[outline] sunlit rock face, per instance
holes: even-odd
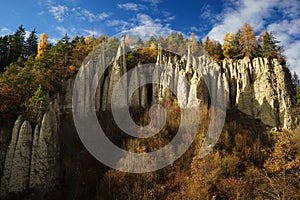
[[[279,128],[286,128],[291,129],[293,125],[291,114],[291,109],[293,105],[292,90],[292,86],[289,75],[288,69],[280,64],[276,59],[256,58],[252,59],[246,58],[236,61],[224,59],[221,63],[217,63],[207,56],[194,57],[191,53],[190,48],[187,48],[187,54],[180,59],[176,57],[163,55],[161,51],[158,51],[157,61],[149,69],[154,79],[159,79],[160,85],[153,85],[150,89],[144,86],[131,97],[126,97],[131,106],[142,107],[146,107],[159,102],[171,95],[167,88],[171,88],[177,95],[179,105],[183,108],[187,108],[198,105],[202,102],[206,103],[210,101],[210,95],[217,96],[223,94],[209,94],[218,91],[217,87],[224,87],[226,92],[227,108],[234,107],[248,115],[260,120],[268,126]],[[96,101],[96,104],[102,105],[99,109],[100,111],[109,110],[112,88],[120,76],[127,76],[126,72],[126,65],[123,66],[122,56],[115,58],[109,73],[99,85],[99,91],[104,91]],[[130,81],[144,82],[145,74],[137,70],[128,77],[129,88]],[[122,45],[121,44],[118,52],[121,56],[124,52],[120,53]],[[151,95],[146,92],[151,90]]]

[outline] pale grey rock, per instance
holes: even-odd
[[[19,131],[21,126],[23,122],[23,117],[21,116],[19,116],[15,123],[12,131],[11,140],[7,150],[3,171],[3,174],[1,180],[1,185],[0,196],[3,196],[7,194],[9,190],[9,183],[11,176],[12,172],[13,162],[14,157],[19,135]]]
[[[18,193],[23,191],[28,188],[29,181],[30,159],[31,152],[32,138],[32,128],[29,122],[28,121],[24,121],[20,129],[18,141],[16,145],[13,161],[12,163],[11,174],[9,181],[9,192],[11,192]]]
[[[3,169],[8,146],[9,146],[11,137],[11,127],[8,126],[10,125],[2,124],[0,128],[0,175],[3,171]],[[0,177],[0,185],[1,183],[1,175]]]
[[[103,91],[101,97],[102,95],[101,102],[101,111],[104,111],[109,110],[108,105],[107,107],[108,98],[109,84],[110,80],[109,82],[109,76],[105,77],[105,80],[103,86]]]
[[[156,84],[153,84],[152,89],[152,104],[157,104],[159,102],[160,92],[160,85]],[[160,78],[161,70],[160,66],[157,62],[156,64],[153,71],[152,82],[154,83],[159,82]]]
[[[129,84],[129,94],[131,94],[130,98],[129,105],[133,107],[137,107],[141,105],[140,98],[141,94],[139,89],[132,91],[134,87],[138,85],[139,83],[139,81],[138,68],[136,67],[132,69],[132,71]]]
[[[178,80],[177,95],[178,95],[177,97],[179,105],[181,108],[185,108],[187,104],[188,92],[188,88],[189,90],[185,76],[185,71],[183,69],[179,72],[180,74]]]
[[[39,164],[40,155],[39,148],[39,140],[40,130],[40,126],[37,124],[35,127],[33,137],[32,147],[31,156],[31,165],[29,175],[30,178],[29,183],[29,188],[33,188],[38,186],[40,185],[36,184],[36,180],[38,180],[39,179],[35,176],[38,176],[37,172],[35,170],[39,167],[37,167]],[[40,184],[41,186],[41,183]]]
[[[185,72],[188,73],[192,73],[192,60],[191,56],[192,58],[191,53],[191,46],[188,46],[188,50],[187,59],[186,68]]]
[[[250,59],[245,58],[236,62],[224,60],[223,63],[226,75],[222,78],[227,79],[223,86],[226,86],[226,91],[229,93],[232,106],[236,105],[239,110],[255,118],[259,119],[264,123],[272,127],[292,129],[293,123],[291,117],[291,109],[293,104],[291,94],[290,82],[287,71],[280,65],[276,59],[270,60],[263,58],[254,58],[251,63]]]
[[[140,91],[140,106],[144,108],[147,108],[148,104],[148,92],[146,82],[146,78],[144,74],[140,74],[140,86],[141,84]]]
[[[65,113],[70,113],[72,110],[72,96],[74,83],[74,79],[69,79],[63,83],[63,89],[65,93],[65,96],[64,94],[62,99],[61,97],[60,107],[61,111]]]
[[[199,78],[197,76],[196,72],[195,72],[191,80],[191,84],[188,98],[188,102],[187,107],[190,108],[197,108],[195,107],[199,106],[199,102],[197,98],[197,87],[199,80]]]
[[[56,115],[58,107],[57,106],[57,102],[52,102],[48,110],[43,117],[40,129],[39,135],[37,136],[38,127],[36,128],[34,136],[34,148],[32,152],[32,157],[29,184],[31,188],[39,188],[41,187],[46,188],[50,188],[58,184],[60,172],[60,165],[59,161],[60,149],[59,144],[58,129],[59,123],[57,115]]]

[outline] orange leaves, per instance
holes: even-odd
[[[76,67],[73,65],[71,65],[71,67],[70,65],[68,69],[70,74],[73,75],[76,73]]]

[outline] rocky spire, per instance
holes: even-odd
[[[186,68],[186,73],[192,73],[192,66],[191,51],[191,47],[189,44],[188,49],[187,59]]]
[[[11,176],[9,180],[9,192],[13,192],[17,193],[22,191],[28,188],[29,181],[30,161],[31,150],[32,140],[32,128],[29,122],[28,121],[24,121],[21,127],[19,132],[19,136],[14,155],[11,171]]]
[[[2,196],[6,195],[9,191],[9,185],[12,171],[13,161],[18,140],[19,135],[19,131],[23,122],[23,117],[20,115],[14,124],[12,131],[12,134],[11,141],[8,147],[5,160],[3,171],[3,174],[1,178],[1,185],[0,196]]]
[[[162,52],[162,48],[160,43],[158,43],[158,52],[156,64],[158,65],[162,65],[163,63]]]
[[[177,95],[179,105],[181,108],[185,108],[187,103],[188,86],[186,80],[186,74],[184,70],[183,69],[179,72],[180,74],[178,78]]]
[[[191,108],[194,107],[198,106],[199,104],[197,97],[197,87],[199,80],[199,79],[196,72],[195,71],[191,80],[191,84],[189,94],[187,107]]]

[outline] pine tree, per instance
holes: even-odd
[[[38,44],[37,39],[36,32],[35,28],[30,34],[27,39],[26,41],[27,57],[31,55],[36,55],[37,53],[37,48]]]
[[[241,30],[241,34],[239,40],[239,45],[241,49],[241,52],[244,57],[247,57],[252,58],[254,55],[255,57],[256,50],[258,46],[256,40],[255,33],[252,27],[247,23],[246,23]]]
[[[9,61],[10,47],[9,42],[10,44],[9,40],[9,36],[5,35],[7,36],[0,37],[0,71],[3,71],[5,67],[9,65],[10,62]]]
[[[141,38],[139,36],[133,43],[135,49],[137,49],[142,48],[143,44],[143,42]]]
[[[277,58],[279,53],[280,53],[280,47],[276,44],[280,43],[275,39],[274,32],[268,33],[267,31],[263,31],[265,32],[262,32],[261,37],[260,35],[262,42],[262,46],[261,48],[262,56],[268,58]]]
[[[215,60],[215,61],[220,62],[224,57],[222,50],[222,46],[218,41],[214,40],[212,40],[208,37],[207,37],[205,42],[204,45],[204,49],[205,53]]]
[[[26,52],[25,35],[25,30],[23,26],[21,25],[12,37],[11,45],[10,62],[17,61],[20,56],[23,60],[24,59]]]
[[[28,110],[28,114],[31,116],[27,116],[32,120],[35,121],[39,121],[42,116],[43,112],[45,111],[46,107],[45,103],[46,97],[43,90],[41,85],[40,84],[37,90],[36,90],[31,98],[30,97],[28,101],[25,105]]]

